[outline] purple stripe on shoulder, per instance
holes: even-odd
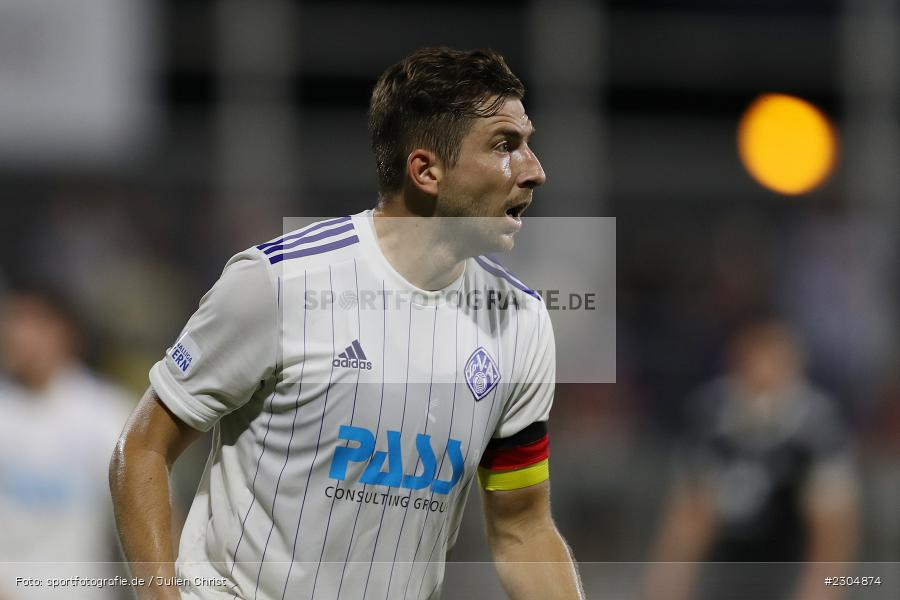
[[[269,257],[270,264],[275,264],[285,260],[302,257],[322,254],[358,243],[359,239],[356,235],[319,246],[299,250]]]
[[[352,222],[339,227],[318,233],[298,238],[290,242],[268,247],[264,251],[265,255],[286,250],[302,244],[306,244],[322,240],[327,238],[336,236],[354,229]]]
[[[541,296],[517,280],[504,270],[498,267],[493,265],[479,256],[474,257],[474,259],[480,266],[490,273],[505,280],[518,289],[535,298],[542,302]]]
[[[489,264],[502,271],[509,277],[525,287],[528,287],[527,284],[505,266],[493,255],[483,255],[480,257]]]
[[[300,230],[285,235],[275,240],[258,245],[257,249],[261,250],[287,242],[327,226],[349,221],[352,216],[345,216],[312,224]]]

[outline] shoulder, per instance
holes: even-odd
[[[815,447],[830,446],[841,446],[846,442],[849,428],[845,418],[841,413],[835,399],[830,396],[823,390],[807,381],[801,381],[795,383],[791,391],[791,409],[787,417],[790,426],[797,432],[798,437],[811,446]]]
[[[29,401],[27,393],[20,384],[8,378],[0,372],[0,412],[5,416],[0,421],[0,425],[9,426],[12,421],[11,415],[20,413],[25,414],[23,410],[27,408]]]
[[[502,307],[511,302],[516,307],[519,314],[524,316],[536,326],[542,326],[544,322],[549,323],[546,306],[540,294],[532,288],[499,261],[496,257],[489,255],[481,255],[470,259],[475,275],[476,282],[474,286],[488,296],[487,301],[496,300]]]
[[[2,373],[0,373],[0,402],[12,398],[16,398],[21,395],[19,386],[10,380]]]
[[[352,216],[344,216],[315,222],[239,252],[228,260],[220,277],[210,294],[217,305],[222,304],[222,309],[231,312],[233,317],[239,317],[248,311],[255,312],[257,307],[277,304],[282,284],[311,269],[352,259],[358,251],[359,238],[357,234],[357,225]],[[215,294],[216,289],[223,293]]]
[[[736,392],[736,384],[730,376],[721,376],[704,383],[692,391],[687,397],[683,414],[686,424],[693,434],[705,436],[707,432],[716,430],[722,420],[726,418],[726,414],[733,405]]]
[[[359,254],[359,221],[351,215],[317,221],[246,250],[253,253],[269,267],[281,273],[297,271],[351,259]]]
[[[486,283],[499,290],[506,290],[515,291],[534,302],[544,304],[540,295],[506,267],[495,257],[490,255],[479,255],[471,259],[477,269],[481,274]]]

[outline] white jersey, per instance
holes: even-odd
[[[438,598],[446,553],[453,544],[472,479],[490,439],[511,437],[530,425],[547,420],[553,397],[556,354],[549,317],[541,298],[489,257],[467,259],[463,275],[442,291],[416,289],[393,269],[378,247],[371,210],[354,216],[322,221],[234,256],[168,353],[149,373],[153,388],[174,414],[196,429],[214,431],[213,448],[181,539],[177,574],[190,582],[183,591],[184,598],[337,599]]]
[[[38,392],[0,380],[0,533],[0,597],[21,600],[64,598],[92,600],[120,597],[116,588],[74,585],[56,588],[17,585],[16,578],[27,578],[110,577],[119,574],[111,563],[117,555],[113,541],[114,523],[108,481],[109,459],[134,402],[121,390],[99,379],[83,368],[74,365],[55,376],[46,388]]]

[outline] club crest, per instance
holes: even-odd
[[[466,364],[464,373],[468,386],[476,401],[480,401],[495,388],[501,378],[499,370],[496,363],[483,347],[479,347],[471,355]]]

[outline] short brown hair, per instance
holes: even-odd
[[[523,99],[525,90],[522,83],[511,71],[501,55],[492,50],[460,51],[442,47],[420,49],[389,68],[381,75],[373,90],[368,114],[372,148],[376,159],[379,190],[382,196],[397,191],[402,187],[408,153],[418,146],[432,151],[449,166],[456,164],[462,139],[468,131],[474,118],[491,116],[497,113],[507,98]]]

